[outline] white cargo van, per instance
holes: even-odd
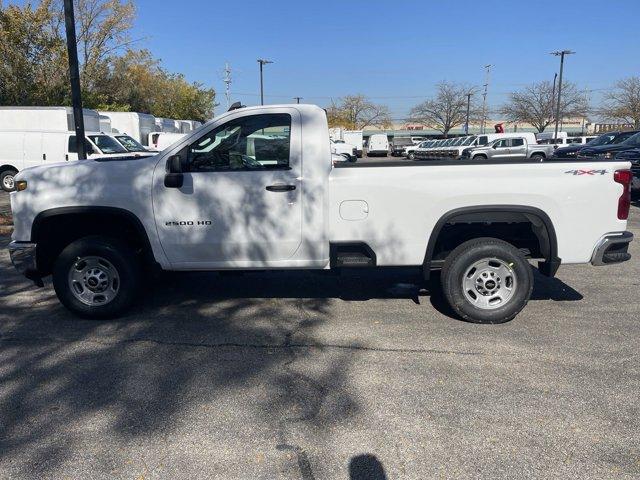
[[[156,128],[155,130],[160,132],[175,133],[181,133],[175,120],[160,117],[156,117],[155,120]]]
[[[24,168],[46,164],[78,159],[75,132],[41,131],[0,131],[0,187],[6,191],[12,191],[14,187],[14,176]],[[130,152],[111,136],[100,132],[86,132],[86,147],[87,155],[96,158],[115,155],[130,156]]]
[[[0,131],[33,131],[66,132],[75,130],[73,112],[72,107],[18,107],[10,106],[8,107],[0,107]],[[83,112],[85,131],[101,131],[99,115],[97,111],[84,108]]]
[[[162,151],[167,147],[179,140],[183,138],[186,134],[181,133],[163,132],[153,132],[149,137],[150,147],[158,151]]]
[[[101,111],[100,114],[109,117],[111,120],[112,133],[127,134],[143,145],[148,145],[148,138],[149,134],[157,130],[156,119],[153,115],[135,112],[119,112]]]
[[[112,132],[111,123],[111,119],[107,116],[103,115],[99,115],[100,132],[106,133],[109,134]]]
[[[368,156],[377,156],[379,155],[387,157],[389,150],[389,145],[388,138],[386,134],[374,134],[369,137],[368,148],[367,152]]]
[[[363,130],[345,130],[343,133],[342,139],[346,143],[356,146],[357,156],[359,158],[361,158],[363,153]]]

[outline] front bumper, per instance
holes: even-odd
[[[43,286],[42,278],[38,271],[37,266],[36,257],[37,243],[11,241],[8,247],[12,263],[18,272],[22,274],[27,278],[34,281],[39,286]]]
[[[632,257],[628,252],[629,243],[633,240],[634,236],[631,232],[626,231],[607,234],[600,240],[595,249],[591,259],[591,265],[598,266],[620,263],[628,260]]]

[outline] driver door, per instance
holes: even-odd
[[[300,118],[297,110],[285,107],[262,110],[258,113],[240,111],[231,118],[195,138],[190,138],[188,145],[182,144],[168,155],[180,155],[184,174],[184,182],[181,188],[164,187],[164,158],[155,171],[153,201],[159,237],[166,255],[175,269],[239,268],[255,268],[281,265],[294,255],[301,242],[302,209],[301,204],[301,141]]]
[[[509,144],[508,139],[501,139],[494,144],[494,153],[492,158],[499,159],[508,158],[510,153]]]

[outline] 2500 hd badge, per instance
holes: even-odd
[[[165,226],[207,226],[212,225],[212,221],[210,220],[200,220],[196,221],[169,221],[165,222]]]

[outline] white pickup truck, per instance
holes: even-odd
[[[15,267],[41,286],[43,276],[53,274],[53,285],[61,303],[82,317],[101,318],[117,316],[134,302],[146,268],[153,267],[169,270],[328,269],[415,266],[428,278],[433,271],[439,271],[445,297],[462,319],[493,324],[510,320],[527,304],[533,288],[532,261],[544,274],[552,277],[561,264],[612,264],[630,259],[627,249],[633,235],[626,230],[630,199],[631,165],[624,161],[513,162],[448,160],[421,163],[392,161],[332,164],[326,113],[314,105],[293,105],[242,108],[225,113],[189,134],[156,156],[126,160],[94,159],[28,168],[16,176],[16,191],[10,195],[15,227],[9,250]]]

